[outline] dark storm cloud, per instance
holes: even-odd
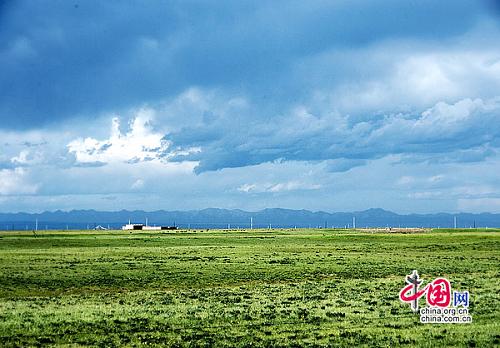
[[[470,162],[479,161],[496,153],[492,149],[498,148],[500,136],[500,99],[496,98],[492,100],[464,99],[452,104],[441,102],[419,114],[396,114],[352,123],[348,116],[332,113],[312,113],[306,108],[291,111],[285,116],[274,118],[272,123],[256,122],[249,117],[242,117],[240,122],[234,122],[231,112],[223,114],[209,125],[202,123],[194,127],[188,127],[167,136],[173,143],[182,147],[200,146],[201,152],[173,157],[171,161],[199,160],[199,164],[195,169],[197,173],[222,169],[247,166],[279,160],[292,161],[312,161],[335,160],[329,163],[328,170],[335,172],[345,171],[353,167],[365,164],[367,160],[378,159],[391,154],[406,154],[423,155],[432,160],[459,162]]]
[[[430,40],[442,40],[462,33],[472,26],[485,10],[474,1],[390,1],[380,2],[353,1],[265,2],[243,1],[170,1],[166,2],[146,1],[115,2],[93,1],[76,2],[62,1],[23,1],[3,3],[0,7],[0,128],[34,128],[74,116],[91,118],[102,112],[117,111],[177,94],[189,86],[214,87],[250,94],[265,109],[278,109],[291,101],[305,97],[300,82],[290,78],[291,65],[300,64],[302,58],[337,47],[359,47],[379,40],[406,37]]]

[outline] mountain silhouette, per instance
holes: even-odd
[[[137,223],[145,223],[146,217],[150,225],[174,225],[184,228],[249,228],[252,219],[254,228],[283,227],[320,227],[337,228],[352,227],[354,217],[356,227],[436,227],[447,228],[454,227],[455,217],[457,222],[457,227],[463,228],[476,227],[500,227],[500,214],[490,213],[473,214],[469,213],[460,213],[412,214],[404,215],[378,208],[374,208],[362,211],[350,212],[338,212],[330,213],[322,211],[297,210],[278,208],[269,208],[254,212],[232,209],[207,208],[201,210],[179,211],[170,211],[160,210],[147,212],[140,210],[123,210],[110,212],[106,211],[86,210],[58,211],[38,213],[0,213],[0,229],[34,229],[37,220],[39,229],[92,228],[98,225],[118,228],[129,221]]]

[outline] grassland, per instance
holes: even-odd
[[[329,230],[253,231],[212,231],[155,233],[93,232],[39,232],[37,236],[27,232],[0,232],[0,346],[140,346],[206,347],[217,346],[262,347],[285,346],[295,347],[352,346],[460,346],[471,347],[498,346],[500,342],[500,230],[442,230],[408,234]],[[472,324],[420,324],[418,316],[398,300],[398,292],[404,285],[404,276],[416,268],[425,282],[439,276],[449,277],[455,290],[468,290],[471,294]]]

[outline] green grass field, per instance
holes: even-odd
[[[38,236],[25,232],[0,232],[0,346],[137,346],[141,345],[202,347],[345,346],[453,346],[480,347],[500,345],[500,230],[443,230],[409,234],[329,230],[253,231],[214,231],[147,233],[114,231],[110,232],[38,232]],[[418,315],[412,313],[408,305],[399,302],[398,293],[405,283],[403,278],[415,268],[426,283],[439,276],[448,277],[454,290],[468,290],[471,295],[470,311],[473,318],[473,324],[420,324]]]

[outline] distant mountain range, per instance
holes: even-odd
[[[92,228],[98,225],[114,228],[118,228],[129,221],[136,223],[145,223],[147,218],[149,225],[174,225],[184,228],[249,228],[251,224],[256,228],[279,227],[352,227],[354,217],[356,227],[454,227],[455,221],[458,227],[500,227],[500,214],[488,213],[475,214],[467,213],[451,214],[447,213],[427,214],[415,214],[403,215],[381,209],[371,209],[354,212],[340,212],[330,213],[321,211],[295,210],[276,208],[265,209],[255,212],[250,212],[237,209],[225,209],[210,208],[201,210],[181,211],[156,211],[148,212],[137,210],[132,211],[124,210],[112,212],[107,212],[91,210],[81,210],[45,212],[37,214],[23,213],[0,213],[0,230],[34,229],[37,221],[39,229],[79,229]]]

